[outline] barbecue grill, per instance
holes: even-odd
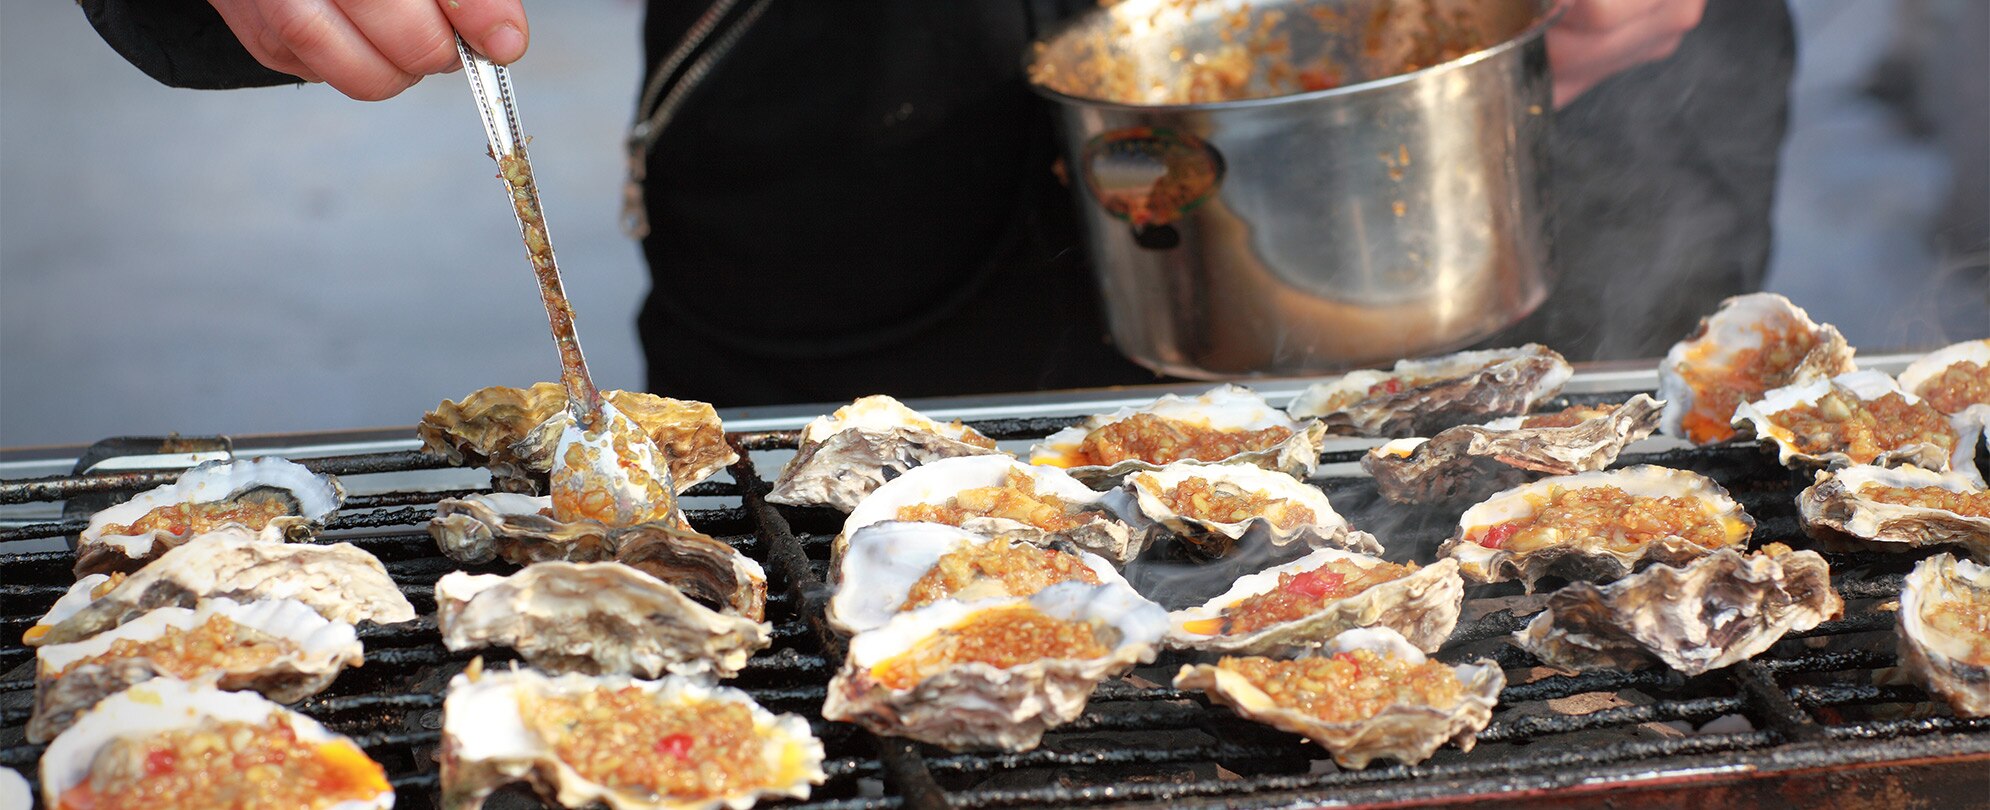
[[[1081,719],[1052,731],[1039,749],[1021,753],[955,753],[887,738],[819,718],[825,688],[844,651],[823,620],[827,552],[841,514],[770,505],[762,497],[796,439],[800,418],[732,417],[730,440],[742,455],[728,477],[695,486],[686,502],[693,525],[763,563],[771,580],[767,614],[776,640],[732,682],[772,710],[808,716],[827,749],[827,780],[803,806],[849,808],[1155,804],[1246,807],[1334,804],[1445,805],[1489,801],[1511,805],[1745,803],[1775,805],[1983,806],[1990,797],[1990,719],[1961,719],[1896,673],[1894,604],[1904,573],[1928,553],[1826,552],[1846,616],[1788,638],[1757,659],[1690,678],[1665,670],[1556,673],[1502,639],[1526,622],[1515,583],[1468,588],[1463,619],[1437,659],[1454,662],[1483,655],[1497,660],[1510,674],[1497,711],[1469,754],[1447,747],[1416,767],[1383,760],[1364,770],[1341,770],[1314,744],[1238,717],[1196,694],[1166,687],[1176,669],[1195,655],[1173,653],[1099,689]],[[190,457],[169,466],[159,454],[213,450],[231,441],[113,439],[83,454],[74,473],[46,474],[59,460],[24,452],[0,465],[0,596],[0,762],[33,780],[44,746],[23,743],[32,704],[34,657],[19,638],[71,582],[72,556],[56,539],[75,534],[101,503],[172,480]],[[348,541],[378,556],[418,610],[433,612],[433,582],[448,571],[507,572],[510,565],[463,566],[440,555],[424,528],[437,500],[489,487],[483,472],[451,469],[398,431],[359,436],[236,440],[239,455],[284,455],[342,478],[354,495],[323,532],[323,541]],[[430,617],[403,625],[362,627],[367,662],[297,708],[354,739],[387,768],[401,807],[426,808],[438,802],[437,752],[444,686],[479,653],[446,651]],[[1694,470],[1721,482],[1760,521],[1752,546],[1780,540],[1805,548],[1793,500],[1806,481],[1751,444],[1692,448],[1656,438],[1631,447],[1617,465],[1652,463]],[[1458,509],[1414,509],[1386,503],[1353,463],[1371,442],[1348,440],[1329,445],[1316,482],[1355,526],[1380,533],[1393,560],[1427,559],[1455,524]],[[1078,416],[1147,400],[1170,389],[912,403],[939,419],[967,417],[978,430],[1013,447],[1075,422]],[[1586,367],[1563,394],[1570,403],[1612,400],[1655,387],[1650,369]],[[1259,385],[1277,403],[1304,383]],[[513,659],[505,650],[483,650],[487,667]],[[1897,371],[1903,357],[1864,364]]]

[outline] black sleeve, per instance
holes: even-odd
[[[252,57],[206,0],[79,0],[86,17],[101,37],[119,54],[149,76],[169,86],[197,89],[226,89],[298,83],[302,79],[264,67]]]

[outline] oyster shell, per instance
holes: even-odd
[[[1476,583],[1522,579],[1530,594],[1537,579],[1552,575],[1574,580],[1607,581],[1617,579],[1648,563],[1680,564],[1720,548],[1744,544],[1755,523],[1718,483],[1696,473],[1641,464],[1621,469],[1552,477],[1506,490],[1467,510],[1460,518],[1458,531],[1438,549],[1439,556],[1458,559],[1462,575]],[[1699,505],[1702,520],[1712,523],[1718,541],[1704,546],[1674,532],[1642,539],[1626,537],[1621,524],[1612,527],[1612,536],[1559,537],[1513,549],[1500,539],[1493,548],[1483,544],[1497,526],[1532,517],[1555,493],[1601,487],[1613,487],[1633,497],[1689,499]]]
[[[1375,480],[1380,494],[1394,502],[1434,502],[1475,499],[1543,475],[1564,475],[1607,468],[1628,444],[1646,437],[1657,427],[1661,402],[1641,394],[1570,426],[1525,427],[1526,417],[1510,417],[1479,425],[1466,425],[1447,429],[1428,439],[1397,439],[1374,449],[1361,458],[1361,465]]]
[[[831,682],[822,711],[826,719],[856,723],[878,734],[905,737],[953,749],[996,748],[1018,751],[1036,748],[1045,730],[1075,719],[1100,681],[1119,674],[1138,663],[1151,662],[1168,623],[1165,612],[1129,589],[1113,585],[1091,586],[1070,582],[1054,585],[1025,600],[942,601],[895,617],[884,625],[852,638],[844,665]],[[1021,615],[1091,625],[1094,640],[1108,651],[1091,658],[1044,658],[1005,668],[982,662],[954,663],[907,686],[895,687],[885,680],[889,665],[941,643],[978,618],[998,615],[990,612],[1019,611]]]
[[[32,792],[25,778],[11,768],[0,767],[0,808],[17,808],[24,810],[32,806]]]
[[[1775,388],[1812,382],[1855,371],[1854,351],[1833,326],[1812,322],[1806,312],[1778,294],[1757,293],[1727,298],[1715,313],[1705,317],[1689,336],[1673,346],[1660,366],[1658,396],[1666,402],[1660,427],[1666,434],[1701,445],[1727,440],[1734,435],[1729,423],[1735,407]]]
[[[46,742],[70,724],[75,716],[108,696],[137,683],[163,675],[214,683],[224,691],[252,690],[281,703],[291,703],[322,691],[347,667],[363,663],[363,648],[352,625],[328,621],[304,603],[286,599],[240,603],[219,597],[200,601],[194,609],[163,607],[83,641],[39,647],[37,653],[35,709],[26,732],[30,742]],[[101,661],[91,661],[110,652],[117,642],[141,645],[172,633],[192,631],[213,620],[231,628],[231,649],[246,641],[278,642],[283,648],[269,660],[258,662],[231,656],[229,667],[197,673],[176,673],[157,664],[142,650]]]
[[[1287,409],[1297,418],[1320,418],[1334,434],[1397,438],[1431,434],[1453,426],[1504,415],[1524,413],[1558,394],[1574,370],[1560,354],[1537,343],[1514,348],[1464,352],[1427,359],[1399,361],[1390,371],[1362,370],[1348,373],[1331,382],[1313,385],[1300,394]]]
[[[1351,531],[1347,521],[1337,513],[1323,491],[1283,473],[1245,464],[1172,464],[1153,471],[1136,472],[1128,475],[1121,487],[1133,508],[1124,516],[1137,530],[1158,534],[1172,534],[1203,555],[1220,558],[1238,544],[1253,545],[1264,541],[1282,547],[1301,540],[1309,546],[1345,548],[1379,554],[1382,546],[1369,535]],[[1203,509],[1245,509],[1246,513],[1201,512],[1202,516],[1179,513],[1169,502],[1203,502]],[[1179,488],[1195,479],[1208,493],[1182,494]],[[1214,501],[1223,496],[1244,499],[1245,504],[1225,505]],[[1260,507],[1248,504],[1259,497],[1268,501]]]
[[[101,701],[51,743],[40,758],[42,798],[47,808],[63,807],[62,795],[90,779],[100,755],[117,740],[140,740],[175,731],[196,729],[207,723],[231,722],[261,725],[285,721],[298,740],[308,744],[347,773],[348,780],[370,791],[368,798],[339,802],[326,810],[384,810],[393,806],[395,797],[381,767],[370,759],[351,739],[331,732],[314,720],[252,693],[220,691],[212,687],[164,677],[151,679]]]
[[[1063,503],[1066,512],[1030,504],[995,504],[999,508],[1014,506],[1016,510],[966,516],[959,525],[970,532],[987,535],[1014,535],[1040,542],[1055,534],[1118,565],[1135,558],[1144,547],[1144,538],[1115,516],[1126,511],[1120,494],[1095,492],[1059,468],[1026,464],[1005,455],[987,455],[945,459],[922,465],[878,488],[850,513],[834,545],[834,555],[840,559],[854,531],[875,523],[903,519],[900,511],[915,507],[943,507],[964,492],[1006,486],[1014,475],[1028,478],[1038,500],[1048,497]],[[1049,520],[1068,518],[1079,522],[1073,527],[1047,530],[1020,518],[1037,518],[1040,511]]]
[[[1301,558],[1238,579],[1229,590],[1201,605],[1170,613],[1169,645],[1222,653],[1281,656],[1320,646],[1346,630],[1367,627],[1385,627],[1395,631],[1413,645],[1429,653],[1438,650],[1454,629],[1462,607],[1463,585],[1456,560],[1443,559],[1401,577],[1376,584],[1350,596],[1329,602],[1303,617],[1267,626],[1245,634],[1222,633],[1224,610],[1249,597],[1280,589],[1283,575],[1300,576],[1337,560],[1366,569],[1389,565],[1380,558],[1323,547]]]
[[[994,442],[958,421],[943,424],[929,419],[886,395],[862,397],[828,415],[814,419],[802,429],[796,455],[785,465],[766,498],[769,502],[797,506],[827,506],[847,513],[880,485],[921,464],[946,458],[1000,453]]]
[[[543,492],[557,441],[566,424],[554,418],[566,412],[568,395],[559,383],[541,381],[526,389],[497,386],[476,390],[459,402],[447,401],[425,414],[417,430],[426,450],[461,466],[487,465],[499,490],[528,493]],[[737,454],[726,441],[723,426],[711,404],[672,399],[641,392],[605,391],[603,400],[636,422],[663,453],[676,486],[681,492],[737,461]]]
[[[1734,414],[1734,425],[1751,429],[1754,435],[1777,448],[1779,462],[1787,466],[1802,465],[1832,467],[1864,463],[1886,466],[1909,464],[1944,472],[1953,469],[1975,480],[1973,455],[1982,427],[1967,416],[1945,418],[1913,395],[1902,390],[1892,378],[1879,371],[1859,371],[1832,378],[1768,391],[1760,400],[1742,403]],[[1788,426],[1791,409],[1807,406],[1829,408],[1827,398],[1847,397],[1867,404],[1891,395],[1898,395],[1910,409],[1917,409],[1946,429],[1946,435],[1938,437],[1931,433],[1916,434],[1920,440],[1885,446],[1874,439],[1876,454],[1869,458],[1842,443],[1808,453],[1798,444],[1798,435]],[[1953,443],[1945,447],[1938,438],[1950,439]]]
[[[1316,421],[1299,421],[1272,407],[1249,388],[1225,384],[1188,400],[1170,393],[1141,408],[1123,408],[1111,414],[1091,416],[1079,424],[1051,434],[1030,449],[1030,463],[1066,468],[1073,477],[1090,485],[1116,485],[1122,476],[1137,470],[1154,470],[1167,463],[1244,463],[1284,472],[1303,478],[1310,476],[1317,467],[1325,426]],[[1266,439],[1284,432],[1284,438],[1221,458],[1153,458],[1147,454],[1125,458],[1106,465],[1096,464],[1084,444],[1095,432],[1137,417],[1163,420],[1163,424],[1232,434],[1268,431]]]
[[[1905,579],[1899,603],[1899,654],[1902,665],[1930,691],[1942,697],[1958,714],[1971,717],[1990,716],[1990,568],[1943,553],[1922,560]]]
[[[653,681],[616,676],[590,677],[573,673],[551,678],[528,670],[457,675],[452,679],[444,706],[441,778],[444,807],[479,807],[494,789],[513,782],[527,781],[541,797],[573,809],[600,803],[616,810],[711,810],[721,807],[744,810],[762,799],[807,798],[812,786],[827,780],[822,765],[824,750],[804,718],[791,714],[776,715],[758,705],[747,693],[675,676]],[[714,704],[744,706],[760,743],[759,759],[768,772],[763,783],[738,787],[723,795],[658,795],[646,789],[597,783],[561,756],[560,741],[549,736],[559,730],[543,720],[544,702],[639,691],[641,702],[668,711]],[[620,739],[633,732],[589,716],[572,731],[573,735]],[[632,739],[629,744],[650,750],[668,741],[664,739]]]
[[[1475,745],[1477,733],[1487,725],[1506,681],[1502,670],[1487,658],[1452,668],[1464,692],[1456,704],[1443,708],[1415,702],[1393,702],[1375,714],[1355,722],[1333,723],[1307,712],[1280,703],[1238,671],[1211,664],[1184,666],[1174,680],[1176,689],[1203,689],[1213,701],[1230,707],[1240,715],[1310,739],[1331,751],[1336,762],[1347,768],[1364,768],[1375,758],[1390,757],[1409,764],[1423,761],[1449,740],[1467,752]],[[1383,627],[1345,631],[1305,657],[1326,658],[1361,650],[1416,666],[1428,661],[1424,654],[1394,631]]]
[[[205,598],[227,598],[242,602],[285,598],[301,601],[332,621],[354,624],[365,620],[383,624],[411,621],[416,613],[375,556],[349,544],[273,544],[259,541],[245,529],[235,527],[203,535],[173,549],[41,632],[31,631],[26,643],[35,646],[75,642],[117,626],[156,608],[169,606],[190,607]]]
[[[553,673],[578,672],[589,675],[638,673],[651,678],[665,671],[687,675],[713,673],[722,678],[736,675],[752,654],[770,643],[771,626],[722,603],[717,608],[701,604],[672,585],[621,563],[536,563],[509,577],[452,572],[436,584],[437,620],[443,642],[452,652],[495,645],[515,648],[531,665]]]
[[[1516,643],[1549,665],[1569,669],[1638,669],[1660,662],[1689,676],[1728,666],[1763,652],[1789,632],[1804,631],[1843,613],[1843,601],[1831,587],[1829,567],[1815,551],[1794,552],[1772,543],[1767,553],[1749,555],[1728,547],[1678,567],[1657,564],[1603,587],[1577,581],[1550,595],[1547,607],[1514,636]]]
[[[1052,539],[1044,547],[1016,535],[987,536],[942,524],[890,521],[867,525],[852,534],[848,548],[839,560],[835,578],[839,585],[826,610],[831,626],[848,635],[879,628],[902,611],[914,587],[949,553],[993,543],[1053,550],[1070,556],[1070,561],[1087,570],[1099,583],[1113,583],[1132,589],[1109,561],[1062,540]],[[1033,595],[1012,592],[1004,580],[978,568],[961,574],[973,576],[969,584],[951,593],[950,598],[963,601]]]
[[[1926,400],[1938,411],[1952,415],[1975,411],[1978,424],[1990,423],[1990,402],[1965,394],[1962,390],[1951,387],[1960,380],[1945,381],[1940,379],[1945,373],[1960,377],[1967,374],[1981,380],[1990,366],[1990,339],[1960,342],[1931,352],[1915,361],[1902,371],[1898,379],[1900,387]]]
[[[1979,557],[1990,558],[1990,516],[1883,501],[1875,496],[1875,490],[1933,488],[1984,499],[1985,490],[1960,475],[1939,473],[1912,466],[1891,468],[1857,465],[1836,470],[1818,471],[1815,483],[1799,495],[1799,512],[1809,535],[1823,539],[1845,535],[1884,545],[1897,544],[1902,548],[1951,543],[1960,544]]]
[[[233,503],[281,508],[282,514],[255,528],[261,538],[275,543],[307,536],[343,503],[345,491],[335,477],[313,473],[303,466],[281,458],[260,458],[252,460],[212,461],[190,468],[173,483],[142,492],[132,499],[95,513],[78,538],[76,576],[117,571],[131,572],[202,531],[196,526],[181,534],[157,529],[133,533],[133,526],[155,509]],[[224,520],[220,525],[245,525],[237,521]]]
[[[542,561],[600,561],[616,558],[622,547],[638,537],[660,534],[697,536],[679,512],[672,521],[616,528],[595,520],[562,521],[552,516],[552,497],[508,493],[490,493],[440,500],[427,529],[444,555],[464,563],[482,563],[498,558],[521,565]]]

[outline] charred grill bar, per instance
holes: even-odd
[[[826,746],[828,778],[808,807],[1006,807],[1054,804],[1156,803],[1273,806],[1319,802],[1445,804],[1485,801],[1528,807],[1594,801],[1604,791],[1620,806],[1698,801],[1797,803],[1917,797],[1979,803],[1990,760],[1990,719],[1961,720],[1895,673],[1893,604],[1904,572],[1925,553],[1827,552],[1835,586],[1848,603],[1845,617],[1792,636],[1753,661],[1690,678],[1665,670],[1555,674],[1502,639],[1526,622],[1505,604],[1520,592],[1512,583],[1468,589],[1465,614],[1439,660],[1490,655],[1511,674],[1497,712],[1470,754],[1448,747],[1417,767],[1382,761],[1360,772],[1336,769],[1322,749],[1165,685],[1190,654],[1170,653],[1126,679],[1103,684],[1080,720],[1052,731],[1038,750],[1020,753],[954,753],[873,736],[853,726],[822,721],[818,712],[843,647],[823,621],[828,548],[842,515],[770,505],[762,497],[774,472],[763,452],[794,447],[795,430],[732,433],[742,457],[726,482],[706,482],[689,494],[717,505],[691,511],[693,524],[763,563],[771,577],[768,613],[776,641],[732,681],[773,711],[804,714]],[[356,740],[388,769],[403,807],[430,807],[436,800],[442,693],[449,677],[476,655],[443,649],[431,617],[402,625],[362,627],[367,662],[297,708]],[[0,763],[33,779],[44,747],[23,742],[33,698],[33,653],[20,636],[71,583],[72,553],[51,551],[0,554]],[[440,556],[424,527],[436,500],[463,492],[453,487],[399,489],[354,496],[326,529],[324,540],[351,542],[378,556],[418,610],[432,612],[434,581],[449,571],[507,572],[510,565],[464,566]],[[1693,470],[1717,479],[1759,520],[1752,546],[1780,540],[1804,547],[1793,499],[1806,481],[1751,445],[1625,453],[1618,465],[1651,463]],[[1413,511],[1384,502],[1362,473],[1348,472],[1315,479],[1354,525],[1382,533],[1392,559],[1427,559],[1455,524],[1458,509]],[[178,472],[127,471],[0,480],[0,504],[30,504],[142,490],[171,480]],[[419,451],[391,451],[302,459],[312,469],[344,476],[431,471],[445,465]],[[972,421],[992,439],[1034,439],[1075,421],[1055,416]],[[0,542],[72,535],[84,522],[75,515],[0,529]],[[1592,385],[1574,401],[1623,399]],[[1327,464],[1355,461],[1360,449],[1325,453]],[[506,650],[484,650],[487,666],[514,659]]]

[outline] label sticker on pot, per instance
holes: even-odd
[[[1135,127],[1103,132],[1086,143],[1081,157],[1084,186],[1108,214],[1133,225],[1135,234],[1168,225],[1212,196],[1221,181],[1225,168],[1221,155],[1207,143],[1191,135],[1161,128]]]

